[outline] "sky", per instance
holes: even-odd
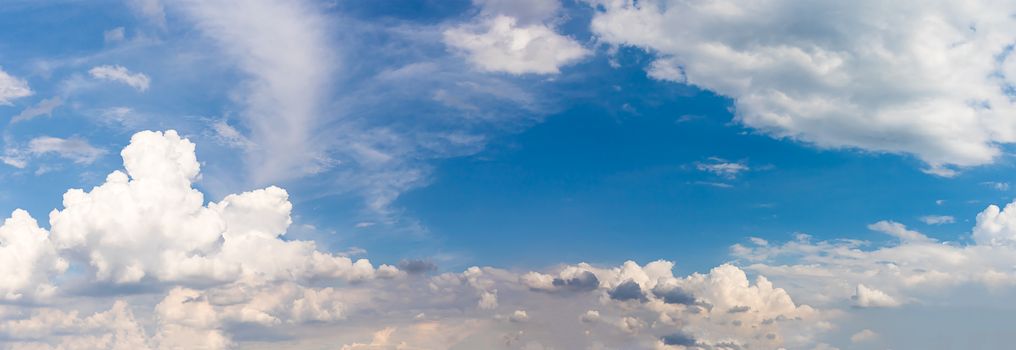
[[[6,0],[0,11],[0,349],[723,349],[1000,349],[1012,345],[1016,290],[1016,157],[1016,5],[1006,1],[598,0],[72,0]]]

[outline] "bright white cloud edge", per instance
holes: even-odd
[[[704,2],[680,0],[586,0],[597,9],[590,27],[602,44],[639,47],[656,55],[647,72],[654,78],[691,84],[733,98],[738,122],[779,138],[792,138],[826,148],[850,148],[915,155],[928,164],[927,173],[954,177],[956,168],[994,163],[1002,154],[1001,145],[1016,142],[1016,124],[1010,116],[1016,111],[1011,92],[1016,76],[1011,44],[1016,35],[1016,22],[1011,15],[1016,9],[1012,4],[992,1],[928,4],[920,1],[825,3],[790,0],[759,3],[751,1]]]

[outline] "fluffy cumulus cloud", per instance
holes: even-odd
[[[796,303],[785,290],[776,287],[764,277],[749,279],[744,271],[732,265],[721,265],[704,274],[697,273],[683,277],[673,275],[673,262],[657,261],[642,266],[630,261],[617,268],[605,268],[584,264],[567,266],[552,274],[532,272],[520,276],[520,282],[532,291],[548,293],[559,300],[578,299],[592,295],[598,300],[599,310],[574,310],[580,322],[585,324],[600,325],[602,332],[610,331],[630,336],[629,344],[642,344],[647,348],[661,346],[683,346],[707,348],[722,347],[746,347],[777,348],[781,346],[808,346],[817,344],[815,337],[831,327],[826,316],[812,307]],[[575,289],[563,283],[554,284],[547,281],[573,281],[586,274],[595,276],[596,285],[591,288]],[[619,346],[627,343],[620,342],[612,345]]]
[[[132,137],[131,144],[121,151],[126,172],[116,171],[107,176],[106,182],[88,191],[73,189],[64,194],[63,209],[50,212],[54,244],[61,249],[76,252],[87,259],[97,279],[121,283],[135,283],[147,278],[164,281],[206,280],[227,281],[245,277],[273,280],[300,279],[322,276],[355,279],[372,277],[376,271],[365,261],[355,261],[318,252],[312,242],[280,240],[290,223],[291,206],[286,191],[273,187],[228,196],[221,201],[205,205],[203,195],[191,186],[199,176],[199,166],[194,153],[194,144],[171,132],[141,132]],[[262,256],[274,256],[270,262]]]
[[[709,347],[749,347],[812,346],[830,327],[828,314],[798,302],[763,276],[749,278],[745,271],[731,264],[687,276],[674,275],[672,261],[657,261],[643,265],[630,261],[620,266],[566,265],[544,271],[519,272],[489,267],[472,267],[460,272],[436,273],[434,264],[423,260],[402,260],[400,268],[351,259],[319,250],[313,242],[283,239],[291,223],[292,206],[284,189],[271,187],[226,196],[220,201],[209,202],[192,186],[202,178],[194,144],[173,131],[136,133],[121,153],[125,170],[112,171],[104,182],[88,190],[70,189],[64,195],[62,208],[51,211],[47,231],[24,210],[17,210],[0,227],[0,270],[0,296],[7,304],[0,309],[0,348],[21,349],[218,349],[251,347],[304,348],[327,344],[345,349],[412,348],[434,349],[502,347],[524,349],[590,347],[664,348],[676,346]]]
[[[15,210],[0,228],[0,276],[5,276],[0,282],[0,298],[7,300],[18,300],[35,296],[45,297],[53,293],[55,288],[49,281],[50,273],[61,273],[69,267],[67,261],[59,257],[49,238],[49,232],[39,227],[37,221],[27,212],[23,210]]]
[[[588,0],[596,11],[590,27],[600,41],[606,45],[639,47],[656,55],[647,72],[654,78],[691,84],[734,99],[737,121],[776,137],[791,138],[829,148],[852,148],[915,155],[928,164],[928,171],[941,175],[954,175],[956,168],[992,163],[1002,154],[1001,145],[1016,141],[1016,125],[1010,117],[1016,110],[1012,97],[1016,71],[1011,45],[1016,36],[1016,22],[1011,15],[1016,9],[1004,1],[934,2],[907,1],[815,2],[792,0],[757,1],[633,0]]]
[[[472,22],[447,29],[444,33],[444,41],[449,47],[462,52],[469,62],[481,70],[493,72],[506,72],[512,74],[558,74],[561,67],[575,62],[589,55],[589,51],[574,39],[559,33],[555,30],[554,21],[560,8],[559,0],[534,0],[516,1],[494,0],[474,0],[474,5],[480,8],[480,12]]]

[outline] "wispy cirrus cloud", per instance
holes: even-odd
[[[63,138],[48,136],[40,136],[30,139],[24,147],[8,147],[0,158],[6,164],[18,168],[26,168],[31,159],[49,155],[53,155],[80,164],[89,164],[94,162],[99,158],[107,153],[104,149],[92,145],[85,139],[78,137]]]
[[[64,103],[60,97],[54,97],[52,98],[44,99],[35,105],[27,108],[18,114],[11,118],[10,123],[12,124],[30,120],[37,117],[44,116],[51,116],[53,111]]]

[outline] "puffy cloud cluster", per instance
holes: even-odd
[[[662,346],[735,347],[777,348],[781,346],[802,346],[818,344],[813,336],[832,327],[819,311],[808,306],[796,304],[787,292],[760,276],[752,284],[744,271],[732,265],[721,265],[704,274],[697,273],[684,277],[674,276],[672,262],[658,261],[641,266],[630,261],[616,268],[599,268],[585,264],[564,267],[554,275],[532,272],[520,276],[520,283],[533,291],[550,292],[558,298],[572,298],[583,293],[596,295],[601,310],[588,310],[576,316],[581,322],[593,324],[600,323],[612,324],[616,330],[650,344]]]
[[[654,78],[691,84],[734,99],[737,121],[774,136],[791,138],[829,148],[850,147],[876,151],[914,154],[929,165],[929,172],[950,176],[959,167],[992,163],[1001,153],[1000,145],[1016,141],[1016,125],[1010,117],[1016,110],[1012,97],[1016,71],[1011,46],[1016,36],[1016,21],[1011,16],[1016,7],[1003,1],[934,2],[912,1],[815,2],[794,0],[752,1],[644,0],[587,0],[597,11],[590,26],[600,42],[610,45],[639,47],[656,55],[647,72]]]
[[[78,311],[66,311],[54,308],[43,308],[32,312],[28,317],[5,320],[0,325],[0,346],[6,349],[51,349],[55,350],[90,349],[114,349],[118,350],[139,349],[152,349],[151,345],[142,327],[126,302],[116,301],[109,310],[97,312],[88,316],[80,316]]]
[[[314,242],[280,240],[290,223],[291,205],[285,190],[273,187],[228,196],[219,202],[205,205],[203,194],[192,187],[192,182],[199,177],[199,165],[194,154],[194,144],[172,131],[165,132],[142,132],[134,135],[129,146],[122,151],[126,172],[116,171],[107,176],[105,183],[88,191],[73,189],[64,194],[63,209],[50,212],[53,243],[60,249],[69,251],[88,261],[98,280],[120,283],[137,283],[146,278],[159,281],[232,281],[242,277],[253,277],[269,280],[306,279],[316,277],[339,277],[354,280],[374,277],[376,270],[365,260],[355,261],[317,251]],[[380,271],[390,274],[397,270],[386,266]]]
[[[553,22],[560,8],[559,0],[529,0],[521,1],[499,0],[474,0],[474,5],[480,8],[480,13],[473,22],[448,29],[444,32],[444,42],[449,46],[462,52],[473,65],[482,70],[493,72],[506,72],[512,74],[558,74],[561,67],[575,62],[589,55],[589,51],[573,39],[555,31]]]
[[[205,203],[204,195],[192,186],[202,176],[193,143],[173,131],[161,132],[139,131],[122,151],[125,171],[112,171],[103,183],[89,190],[73,189],[64,193],[63,208],[51,211],[49,232],[22,210],[17,210],[0,228],[0,295],[14,306],[0,309],[0,348],[23,349],[109,348],[114,349],[223,349],[237,347],[305,348],[317,343],[344,344],[346,349],[397,348],[514,348],[629,347],[649,349],[672,346],[727,347],[731,346],[771,348],[817,344],[816,336],[827,329],[826,316],[809,306],[796,304],[787,292],[760,276],[752,280],[738,267],[724,264],[704,274],[674,276],[672,262],[658,261],[642,265],[630,261],[614,268],[584,264],[562,266],[551,271],[521,273],[489,267],[471,267],[462,272],[434,274],[434,264],[421,260],[403,260],[405,271],[386,265],[375,268],[366,260],[355,261],[318,250],[313,242],[281,239],[290,226],[292,206],[283,188],[271,187],[227,196],[220,201]],[[266,339],[250,336],[251,330],[268,329],[286,336]]]
[[[898,307],[906,304],[943,302],[950,305],[963,300],[952,297],[966,288],[974,287],[1000,291],[1016,285],[1016,273],[1012,268],[1016,263],[1016,252],[1012,243],[1016,233],[1016,225],[1012,224],[1016,211],[1016,203],[1011,203],[1002,208],[991,204],[979,214],[969,237],[970,243],[941,242],[896,222],[882,221],[869,225],[870,229],[895,237],[898,241],[873,247],[871,242],[852,240],[813,241],[808,235],[799,235],[795,240],[778,245],[759,240],[748,246],[738,244],[732,247],[732,254],[748,265],[746,269],[763,274],[778,282],[783,282],[794,294],[812,304],[824,306],[850,305],[863,308]]]
[[[48,276],[52,273],[63,273],[68,267],[68,262],[57,254],[49,239],[49,232],[39,227],[37,221],[30,216],[28,212],[19,209],[14,211],[10,218],[6,219],[0,229],[0,277],[0,298],[7,300],[18,300],[27,296],[38,296],[45,297],[50,295],[55,291],[55,287],[49,282]]]

